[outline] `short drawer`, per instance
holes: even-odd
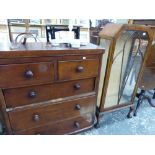
[[[59,80],[63,80],[78,79],[90,77],[96,77],[98,75],[99,61],[100,60],[97,59],[93,60],[88,60],[72,61],[59,61],[58,64],[58,76]]]
[[[93,113],[88,113],[84,115],[82,116],[84,117],[78,117],[67,120],[61,121],[58,122],[53,124],[49,124],[39,127],[30,129],[23,131],[19,131],[15,132],[15,134],[22,135],[57,135],[68,134],[72,134],[85,129],[92,127],[94,124],[94,119],[95,121],[94,115],[91,114]]]
[[[40,63],[36,63],[18,64],[4,65],[0,65],[0,87],[3,88],[12,87],[29,85],[36,84],[44,83],[53,81],[54,79],[54,64],[50,62],[42,62]]]
[[[36,127],[45,124],[55,122],[62,120],[80,116],[82,117],[85,113],[91,113],[95,115],[95,110],[96,98],[95,96],[91,96],[89,97],[80,99],[72,100],[64,102],[60,102],[55,104],[51,103],[45,103],[41,106],[39,107],[33,106],[35,107],[31,107],[24,109],[16,110],[8,112],[12,128],[15,131]]]
[[[16,107],[30,104],[40,102],[46,101],[48,100],[61,98],[71,96],[78,95],[86,93],[93,92],[94,91],[95,83],[95,78],[90,78],[92,79],[78,80],[72,81],[59,83],[53,84],[42,85],[38,86],[26,87],[20,88],[6,89],[3,91],[6,103],[7,108]]]

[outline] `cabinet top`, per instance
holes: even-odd
[[[2,42],[4,43],[0,43],[0,58],[8,58],[25,57],[34,57],[51,56],[71,55],[88,54],[101,54],[105,52],[105,49],[102,48],[93,44],[87,44],[86,46],[82,46],[79,48],[59,47],[55,47],[46,43],[38,43],[40,42],[34,43],[27,43],[26,45],[22,45],[22,44],[15,48],[13,48],[12,49],[11,44]]]

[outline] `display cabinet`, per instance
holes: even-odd
[[[99,125],[100,116],[102,116],[102,114],[123,108],[130,107],[130,110],[128,114],[128,118],[132,117],[132,113],[134,109],[134,104],[133,104],[135,96],[137,91],[138,83],[141,77],[143,71],[143,67],[150,50],[152,44],[153,36],[153,32],[150,27],[134,25],[124,24],[126,25],[114,24],[107,24],[99,34],[101,38],[100,45],[105,48],[105,54],[102,61],[102,65],[100,81],[99,88],[97,112],[98,123],[96,125],[97,128]]]

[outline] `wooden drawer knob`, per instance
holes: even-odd
[[[76,69],[77,72],[83,72],[84,71],[84,67],[82,66],[78,66]]]
[[[74,126],[77,128],[80,128],[80,126],[79,122],[74,122]]]
[[[79,85],[81,84],[75,84],[74,87],[75,90],[79,90],[81,86]]]
[[[30,98],[35,98],[37,95],[38,94],[34,91],[30,91],[28,95]]]
[[[36,122],[38,122],[40,120],[40,116],[38,114],[34,114],[33,116],[33,120]]]
[[[30,70],[29,70],[25,72],[25,77],[28,78],[32,78],[34,75],[32,71]]]
[[[82,107],[78,104],[76,104],[75,107],[76,110],[80,110],[81,108]]]

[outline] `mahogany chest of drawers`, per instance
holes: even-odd
[[[8,46],[0,45],[0,108],[3,124],[6,130],[6,134],[73,134],[86,129],[91,128],[94,124],[96,119],[95,114],[97,95],[102,55],[104,50],[94,45],[90,44],[79,49],[55,47],[46,46],[46,44],[40,43],[30,43],[15,50],[10,50]]]

